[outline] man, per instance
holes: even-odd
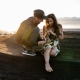
[[[22,53],[23,54],[33,56],[37,55],[33,52],[33,47],[35,46],[42,45],[46,42],[41,40],[42,41],[38,41],[40,40],[39,33],[39,28],[37,27],[39,23],[40,24],[43,20],[44,18],[45,20],[45,15],[43,14],[45,14],[43,10],[37,9],[33,11],[35,12],[34,13],[33,17],[30,17],[22,22],[16,34],[16,41],[21,44],[23,45],[24,49]]]

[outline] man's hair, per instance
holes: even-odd
[[[35,9],[37,10],[34,10],[34,17],[41,18],[41,19],[45,18],[45,14],[43,10],[39,9]]]

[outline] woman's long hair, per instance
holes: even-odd
[[[47,29],[49,26],[48,18],[52,18],[54,22],[52,26],[53,28],[54,26],[54,31],[57,35],[58,37],[60,33],[59,32],[59,25],[56,18],[54,14],[49,14],[48,16],[47,14],[46,26]]]

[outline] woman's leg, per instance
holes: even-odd
[[[50,72],[53,71],[53,70],[50,65],[49,61],[50,59],[50,55],[51,47],[47,47],[44,53],[45,65],[45,67],[46,71]]]
[[[57,55],[60,51],[56,48],[58,47],[55,47],[51,49],[50,54],[52,56],[57,56]]]

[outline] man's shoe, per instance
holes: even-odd
[[[32,50],[26,51],[28,50],[23,50],[22,54],[31,56],[35,56],[36,55]]]

